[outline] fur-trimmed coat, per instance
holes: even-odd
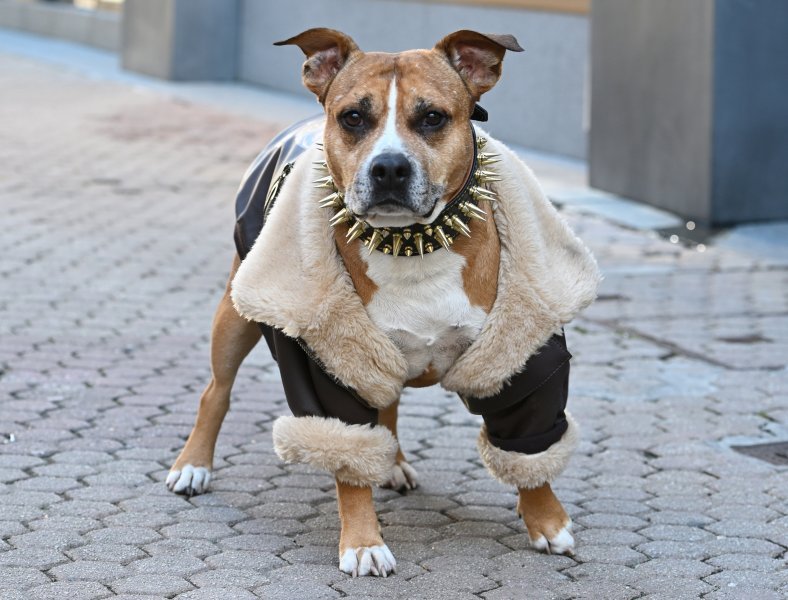
[[[322,151],[314,144],[299,157],[284,184],[260,234],[232,281],[232,298],[237,311],[246,318],[266,324],[304,342],[329,374],[353,390],[373,408],[385,408],[398,399],[407,377],[407,362],[397,346],[372,322],[359,297],[337,249],[329,221],[333,210],[317,206],[322,191],[313,187],[315,161],[323,160]],[[484,150],[502,156],[496,170],[502,179],[493,186],[498,195],[493,212],[501,244],[498,296],[478,337],[445,374],[440,385],[463,396],[483,398],[497,394],[537,350],[595,298],[600,276],[595,260],[546,197],[530,169],[509,148],[477,129],[478,134],[489,139]],[[305,460],[303,448],[294,452],[280,451],[289,460]],[[291,434],[281,431],[280,438],[303,435],[299,429]],[[320,463],[336,473],[341,469]],[[572,421],[572,438],[577,437]],[[364,477],[347,479],[364,482]]]

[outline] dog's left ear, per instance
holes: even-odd
[[[523,51],[515,37],[508,34],[484,34],[470,30],[460,30],[446,36],[436,44],[435,50],[444,53],[452,65],[465,81],[475,101],[496,84],[501,74],[503,58],[506,50],[518,52]]]
[[[359,48],[351,37],[341,32],[326,28],[312,28],[286,40],[273,43],[277,46],[288,45],[296,45],[303,51],[306,56],[302,71],[302,79],[305,86],[317,96],[320,102],[324,102],[326,92],[331,82],[353,54],[360,52]]]

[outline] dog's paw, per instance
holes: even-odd
[[[201,494],[207,491],[211,478],[211,470],[205,467],[196,467],[190,464],[186,464],[182,469],[174,469],[170,471],[166,479],[166,484],[169,490],[175,493],[189,496]]]
[[[386,578],[388,575],[396,572],[396,560],[386,544],[367,547],[361,547],[354,549],[347,549],[340,558],[340,570],[354,577],[371,575]]]
[[[540,533],[537,537],[531,537],[531,543],[534,548],[548,554],[559,554],[573,556],[575,543],[573,535],[571,533],[572,523],[570,520],[558,533],[549,538]]]
[[[394,465],[392,469],[390,477],[388,481],[382,484],[382,487],[402,492],[408,490],[414,490],[418,485],[418,479],[417,472],[405,461]]]

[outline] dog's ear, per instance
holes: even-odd
[[[466,83],[474,100],[478,100],[481,95],[491,89],[497,82],[501,74],[503,58],[506,50],[518,52],[523,51],[514,36],[506,34],[484,34],[469,30],[460,30],[446,36],[436,44],[435,49],[444,54]]]
[[[303,65],[302,76],[304,85],[318,97],[319,101],[323,103],[325,95],[330,83],[352,55],[360,51],[353,39],[341,32],[326,28],[312,28],[286,40],[274,43],[275,46],[290,45],[296,45],[303,51],[307,58]]]

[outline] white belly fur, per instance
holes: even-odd
[[[417,377],[430,367],[441,377],[478,335],[486,318],[486,313],[480,307],[472,307],[463,288],[462,275],[465,259],[462,255],[441,249],[435,253],[426,255],[423,260],[417,257],[392,257],[375,251],[368,256],[363,252],[368,268],[367,275],[379,287],[366,307],[372,321],[388,335],[404,354],[409,364],[408,379]]]

